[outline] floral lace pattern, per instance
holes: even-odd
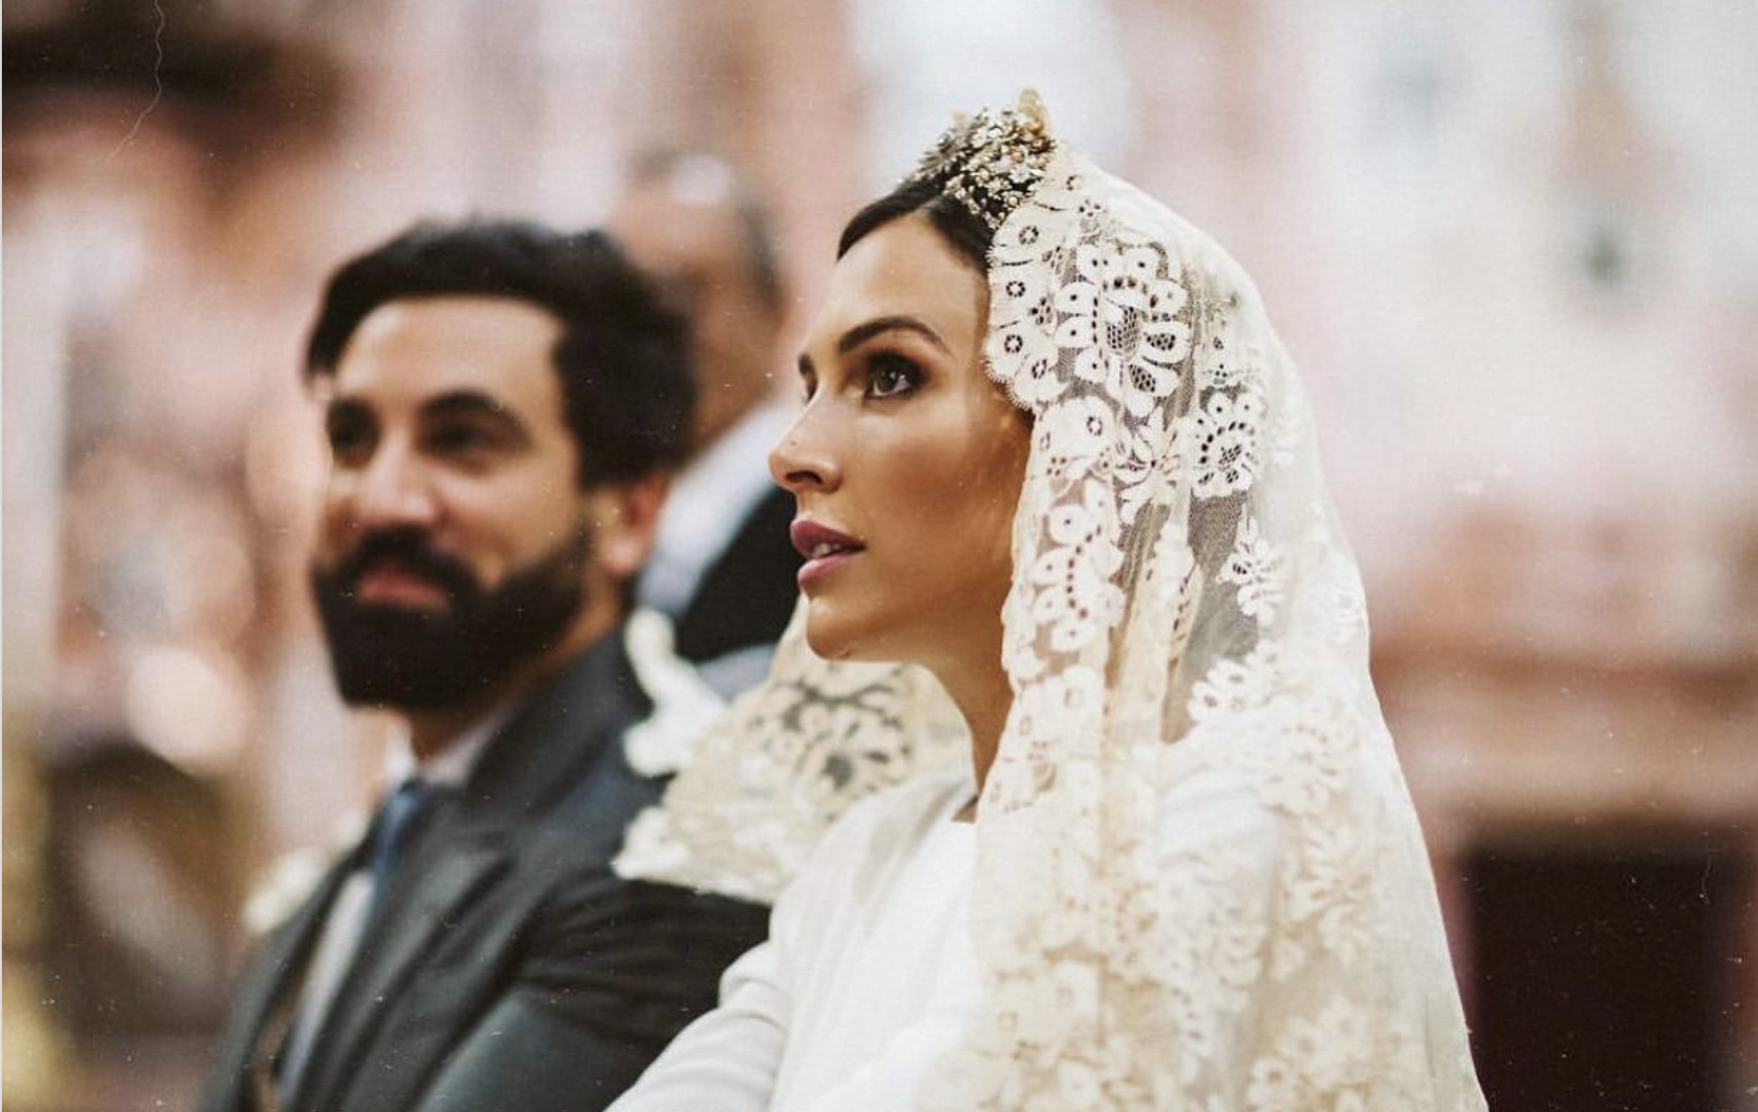
[[[1014,581],[1004,606],[1004,665],[1017,694],[980,801],[972,929],[987,988],[984,1008],[917,1095],[926,1110],[1174,1109],[1195,1112],[1477,1112],[1482,1109],[1424,847],[1367,674],[1365,610],[1358,575],[1329,510],[1301,390],[1247,276],[1216,244],[1155,202],[1059,146],[1030,197],[1001,223],[990,253],[989,372],[1034,419],[1031,452],[1013,528]],[[664,805],[637,823],[619,869],[759,899],[774,893],[825,825],[861,793],[965,757],[965,732],[937,683],[914,670],[825,664],[806,650],[795,619],[769,684],[744,699],[673,783]]]
[[[969,763],[969,741],[963,722],[933,676],[910,666],[832,663],[814,656],[804,642],[802,606],[781,639],[771,681],[742,696],[684,759],[661,804],[642,813],[631,826],[614,868],[621,874],[696,888],[769,904],[799,868],[829,824],[858,799],[921,774]]]
[[[1356,570],[1332,522],[1299,389],[1248,279],[1220,248],[1158,205],[1064,149],[1033,196],[999,229],[991,254],[990,372],[1034,418],[1034,443],[1014,532],[1015,583],[1005,605],[1005,660],[1017,697],[981,799],[974,931],[991,988],[988,1010],[919,1096],[925,1109],[1188,1109],[1215,1112],[1327,1109],[1481,1109],[1423,847],[1366,673],[1366,629]]]

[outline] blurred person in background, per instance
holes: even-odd
[[[679,471],[660,520],[655,550],[637,588],[640,602],[674,617],[678,650],[722,697],[729,697],[761,680],[797,599],[796,574],[801,562],[787,538],[792,500],[769,480],[767,449],[791,418],[791,407],[777,400],[775,379],[786,320],[786,293],[768,211],[728,165],[701,152],[653,151],[636,158],[609,218],[608,229],[690,318],[695,346],[697,408],[688,461]]]
[[[690,445],[691,397],[687,330],[603,234],[563,235],[529,224],[420,225],[342,266],[329,281],[309,343],[304,374],[323,408],[331,463],[310,576],[338,687],[348,704],[392,710],[405,728],[385,795],[364,837],[332,866],[307,901],[265,939],[238,989],[202,1105],[203,1112],[599,1108],[621,1091],[685,1021],[710,1005],[722,966],[762,937],[764,918],[754,905],[616,877],[607,866],[633,816],[658,798],[663,779],[630,766],[624,734],[656,710],[629,611],[630,587],[650,549],[670,471]]]

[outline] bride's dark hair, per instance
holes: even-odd
[[[934,180],[913,179],[905,182],[889,193],[867,204],[850,219],[840,237],[836,255],[839,260],[859,241],[876,229],[893,220],[917,212],[923,213],[948,242],[982,272],[987,272],[987,253],[994,237],[988,226],[968,209],[942,192],[942,183]]]

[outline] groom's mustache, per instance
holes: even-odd
[[[398,527],[366,534],[353,549],[323,574],[351,595],[362,577],[374,570],[388,567],[426,580],[441,589],[449,600],[481,593],[481,587],[471,569],[459,559],[432,548],[427,530],[417,527]]]

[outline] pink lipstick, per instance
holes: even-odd
[[[859,541],[836,530],[801,517],[790,525],[790,539],[794,547],[806,561],[798,571],[797,582],[802,589],[827,575],[863,551],[864,547]]]

